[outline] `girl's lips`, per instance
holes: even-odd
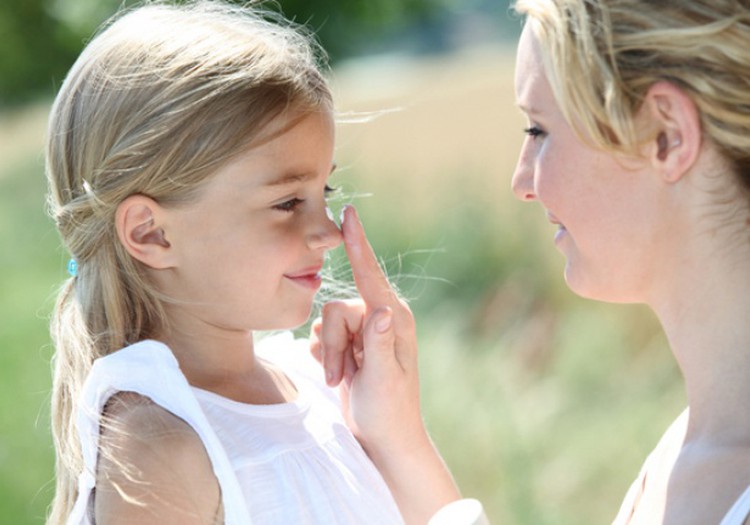
[[[304,287],[316,290],[320,287],[322,280],[321,274],[320,273],[321,267],[317,266],[316,267],[305,269],[299,272],[296,272],[292,274],[285,274],[286,278]]]

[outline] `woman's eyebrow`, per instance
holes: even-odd
[[[517,101],[516,105],[521,111],[529,115],[539,114],[541,111],[537,108],[533,106],[527,105],[523,103],[518,103]]]

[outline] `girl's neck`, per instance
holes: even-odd
[[[185,377],[192,386],[215,393],[232,400],[248,404],[274,404],[292,401],[297,395],[296,388],[281,370],[256,356],[254,349],[253,332],[225,331],[209,327],[205,330],[196,330],[194,323],[191,328],[172,324],[170,332],[160,338],[169,346],[176,358]]]
[[[182,371],[190,383],[195,385],[216,383],[231,380],[235,378],[252,376],[257,365],[254,350],[252,332],[224,334],[217,330],[209,334],[204,331],[198,330],[192,331],[183,327],[172,325],[170,331],[162,336],[162,340],[169,346],[179,363]]]

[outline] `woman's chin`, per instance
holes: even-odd
[[[566,284],[571,291],[582,298],[604,302],[622,304],[644,303],[644,301],[633,295],[632,290],[624,290],[620,287],[615,286],[614,278],[610,277],[603,279],[594,279],[589,276],[574,271],[568,262],[565,269],[564,276]]]

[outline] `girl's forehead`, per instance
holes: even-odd
[[[283,121],[279,124],[273,136],[260,144],[252,145],[217,170],[216,174],[227,186],[278,187],[317,178],[323,174],[328,175],[333,167],[333,129],[332,118],[322,113],[311,113],[299,119]]]

